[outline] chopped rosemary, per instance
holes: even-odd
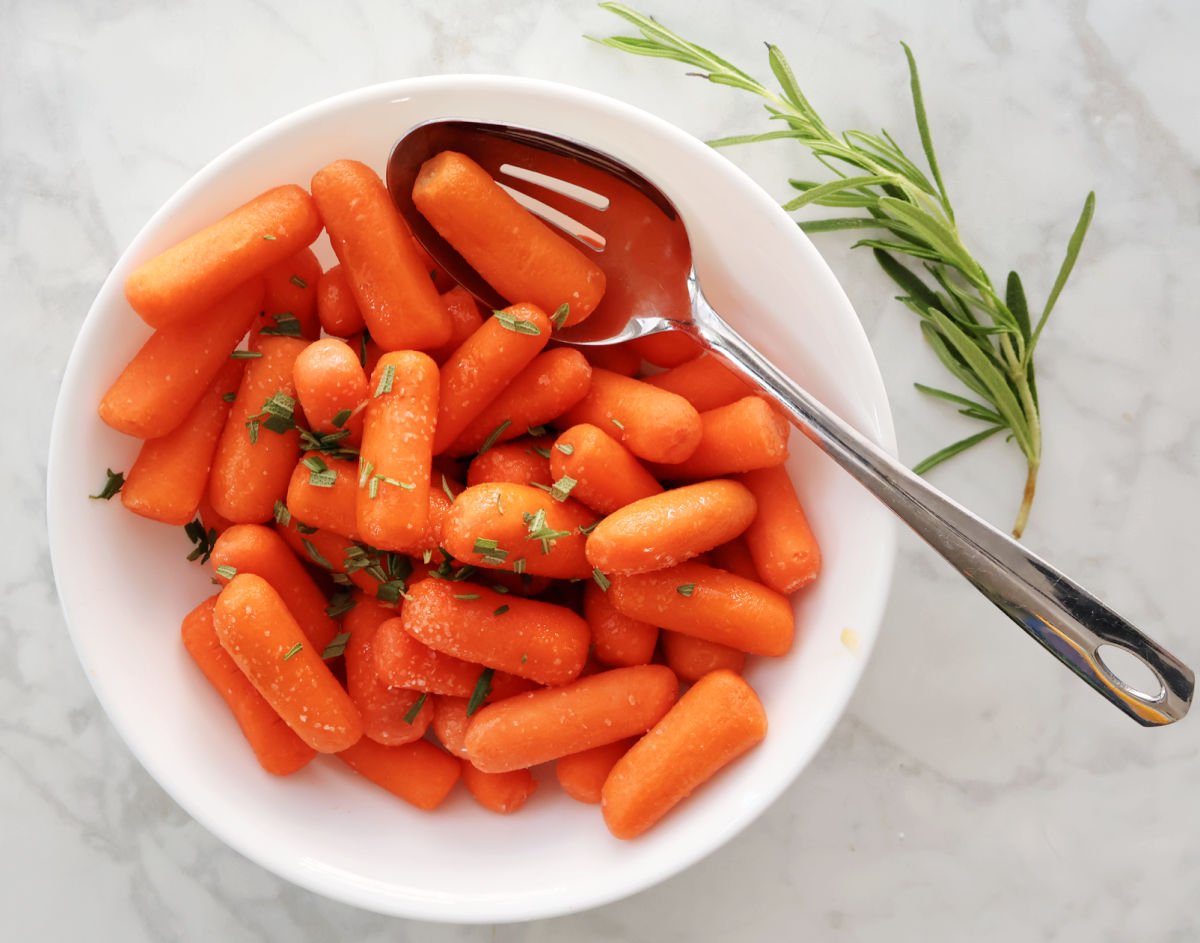
[[[395,375],[395,365],[390,363],[385,366],[374,395],[377,398],[392,391],[393,383]]]
[[[505,419],[490,433],[481,446],[478,452],[481,455],[490,449],[496,443],[499,438],[512,423],[512,419]]]
[[[303,459],[301,464],[309,470],[309,483],[316,487],[331,488],[335,485],[337,478],[337,469],[331,469],[320,456],[311,453]]]
[[[281,313],[272,316],[275,323],[273,327],[265,327],[258,333],[268,336],[285,336],[299,338],[303,336],[301,322],[293,315],[289,313]]]
[[[333,570],[333,566],[319,551],[312,542],[307,539],[302,539],[301,543],[311,559],[320,566],[328,570]]]
[[[283,660],[287,661],[299,653],[303,648],[303,643],[296,642],[283,656]]]
[[[296,428],[294,417],[296,399],[279,390],[265,402],[260,412],[250,417],[245,421],[251,444],[257,444],[260,426],[278,434],[284,434]]]
[[[473,601],[478,600],[482,597],[477,593],[466,593],[462,594],[455,594],[453,598],[463,601]]]
[[[681,595],[687,597],[693,596],[696,585],[694,582],[680,585],[676,588],[676,592]]]
[[[292,518],[290,512],[282,501],[276,500],[274,506],[274,520],[282,526],[288,526],[291,522]]]
[[[336,413],[332,419],[332,424],[341,430],[353,414],[353,410],[349,409],[344,409]]]
[[[494,670],[490,668],[484,668],[480,675],[467,705],[467,717],[472,716],[480,707],[491,692]]]
[[[625,426],[622,422],[615,418],[611,418],[610,421],[619,429],[623,431],[625,430]]]
[[[236,576],[238,571],[235,567],[228,565],[222,565],[215,568],[215,572],[217,575],[225,580],[232,580]]]
[[[227,392],[222,395],[223,402],[228,403],[233,403],[236,398],[236,393],[231,391],[232,392]]]
[[[204,563],[208,562],[218,534],[215,529],[205,529],[199,517],[184,526],[185,532],[195,548],[187,556],[188,561],[198,561]]]
[[[455,495],[449,484],[448,480],[445,474],[441,474],[441,478],[442,490],[452,503],[455,499]]]
[[[495,616],[499,616],[509,611],[511,607],[507,604],[502,604],[494,610],[493,615]]]
[[[566,501],[572,491],[577,484],[577,480],[567,475],[564,475],[556,481],[550,491],[551,496],[556,500],[561,502]]]
[[[559,306],[551,317],[551,322],[556,330],[561,330],[564,326],[569,316],[570,308],[569,303],[564,303]]]
[[[420,695],[403,717],[404,722],[409,725],[413,724],[427,700],[428,696],[427,692],[420,693]]]
[[[597,568],[593,568],[593,576],[594,580],[601,590],[607,592],[611,585],[611,582],[605,574]]]
[[[302,289],[308,288],[308,283],[298,275],[294,274],[290,276],[291,283]]]
[[[122,490],[125,482],[125,476],[123,472],[115,472],[110,468],[106,468],[106,480],[100,492],[94,495],[88,495],[90,499],[108,501]]]
[[[230,359],[257,359],[262,357],[263,355],[260,351],[242,350],[233,350],[230,355]]]
[[[556,449],[563,454],[569,456],[573,454],[575,450],[573,444],[560,442],[555,444]]]
[[[520,319],[505,311],[494,311],[493,317],[504,328],[515,333],[536,336],[540,336],[541,332],[539,327],[531,321]]]
[[[322,652],[321,659],[326,660],[343,655],[348,642],[351,637],[351,633],[347,632],[343,632],[336,635],[328,644]],[[353,601],[350,607],[347,608],[353,608]]]
[[[329,606],[326,607],[325,612],[331,618],[336,618],[353,609],[357,605],[357,600],[348,591],[340,590],[335,592],[331,597]],[[344,574],[335,574],[335,576],[344,576]]]

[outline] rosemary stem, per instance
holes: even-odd
[[[1035,496],[1039,467],[1039,463],[1029,459],[1027,475],[1022,501],[1012,531],[1014,538],[1020,539],[1026,526]]]

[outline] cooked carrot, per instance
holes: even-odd
[[[486,483],[467,488],[456,498],[443,524],[444,546],[455,559],[477,566],[566,579],[590,577],[592,569],[585,556],[585,539],[580,529],[595,524],[595,513],[570,499],[560,500],[543,490],[527,485],[507,483]]]
[[[286,492],[286,504],[289,511],[307,525],[323,530],[329,530],[352,539],[358,539],[356,516],[358,493],[358,466],[354,461],[336,458],[317,452],[307,452],[295,467]]]
[[[308,639],[278,593],[261,577],[248,573],[238,573],[221,592],[214,611],[214,624],[222,645],[259,692],[302,740],[320,753],[338,752],[355,743],[362,735],[362,722],[359,712],[321,658],[321,649]]]
[[[662,631],[661,636],[663,654],[667,664],[682,681],[692,683],[713,671],[724,669],[739,674],[744,670],[745,653],[726,645],[672,631]]]
[[[699,680],[657,724],[616,763],[602,789],[602,808],[606,824],[614,836],[627,840],[640,835],[725,766],[760,742],[767,732],[767,719],[757,695],[743,679],[729,671],[716,671]]]
[[[434,429],[438,407],[438,368],[427,355],[414,351],[385,353],[372,375],[361,450],[357,512],[358,532],[369,545],[389,550],[419,549],[428,527],[429,495]]]
[[[169,524],[183,525],[195,517],[208,482],[209,471],[218,440],[230,410],[230,403],[225,397],[233,397],[239,385],[242,369],[241,361],[229,361],[221,370],[208,389],[180,425],[163,437],[145,441],[128,473],[120,494],[123,506],[139,515]]]
[[[370,393],[367,376],[356,352],[346,342],[333,338],[325,338],[309,345],[297,358],[293,368],[293,377],[299,400],[312,432],[335,435],[348,431],[347,435],[337,440],[340,445],[356,447],[360,444],[364,419],[362,406],[368,401]]]
[[[503,772],[527,767],[647,732],[666,714],[678,696],[678,681],[670,669],[658,664],[614,669],[574,681],[562,687],[531,692],[484,707],[473,719],[467,731],[466,744],[470,762],[484,772]]]
[[[645,378],[645,382],[685,397],[700,413],[726,405],[754,394],[753,388],[712,354],[705,354],[664,372]]]
[[[469,703],[469,697],[457,697],[442,695],[430,695],[434,705],[432,727],[439,742],[450,754],[466,759],[465,736],[470,720],[467,714]]]
[[[619,344],[587,347],[581,350],[591,366],[633,378],[637,375],[642,365],[642,357],[629,342]]]
[[[505,588],[509,591],[526,597],[537,596],[548,590],[554,584],[550,578],[543,576],[533,576],[527,573],[517,573],[492,569],[480,575],[480,581],[502,592]]]
[[[428,698],[423,699],[418,692],[389,687],[377,673],[373,644],[380,626],[394,616],[395,610],[384,607],[369,597],[359,593],[354,596],[355,606],[344,616],[343,631],[350,634],[345,646],[345,659],[347,691],[362,715],[364,736],[387,746],[401,745],[421,738],[433,720],[434,709]]]
[[[450,322],[429,273],[408,229],[377,174],[360,161],[338,160],[319,170],[312,180],[313,195],[358,307],[372,336],[385,350],[432,349],[446,343],[450,335]]]
[[[600,804],[603,784],[616,762],[628,751],[636,740],[629,738],[561,757],[555,764],[556,777],[564,791],[572,798],[587,804]]]
[[[299,432],[291,422],[291,411],[295,408],[293,366],[306,341],[286,337],[258,338],[255,352],[261,356],[249,360],[213,460],[209,483],[210,501],[219,513],[236,523],[257,523],[271,520],[275,502],[284,499],[292,472],[300,455]],[[271,427],[278,418],[271,410],[280,410],[288,415],[277,432]]]
[[[214,305],[196,322],[156,331],[139,350],[105,394],[98,408],[100,418],[109,426],[122,433],[147,439],[165,436],[183,421],[227,362],[229,357],[256,317],[263,294],[262,280],[255,280],[240,287]]]
[[[555,348],[541,353],[513,379],[458,437],[446,451],[453,455],[463,455],[479,451],[485,442],[502,443],[523,435],[530,429],[552,421],[578,403],[587,393],[591,380],[591,368],[580,352],[570,348]]]
[[[549,320],[541,310],[531,305],[522,303],[497,312],[450,355],[440,369],[440,388],[434,450],[438,455],[446,450],[495,397],[535,358],[549,339],[551,328]]]
[[[479,665],[433,649],[405,631],[403,619],[392,610],[388,619],[381,624],[374,638],[375,667],[380,678],[389,686],[455,697],[470,697],[474,691],[483,668]],[[469,584],[453,583],[461,593],[474,590]],[[413,585],[418,586],[430,581],[426,580]],[[403,605],[402,612],[409,606]]]
[[[555,480],[551,475],[550,460],[544,455],[553,443],[553,439],[547,436],[537,438],[525,437],[500,445],[494,446],[476,457],[468,466],[467,481],[468,486],[489,483],[512,483],[526,485],[543,485],[548,489]]]
[[[564,421],[570,425],[587,423],[597,426],[615,438],[637,457],[656,462],[682,462],[691,455],[701,440],[701,415],[682,397],[634,379],[594,368],[588,394],[564,416]]]
[[[187,324],[195,328],[211,318],[209,311],[239,286],[311,244],[320,232],[322,223],[312,199],[300,186],[286,185],[264,192],[212,224],[141,264],[125,281],[125,294],[132,307],[152,328]]]
[[[744,535],[728,541],[713,549],[709,555],[711,565],[745,578],[761,582]],[[760,504],[760,510],[755,517],[762,513]]]
[[[605,431],[589,423],[582,423],[571,427],[561,434],[550,451],[550,468],[555,482],[565,476],[575,481],[571,496],[600,514],[609,514],[640,499],[661,493],[664,489],[658,482],[623,445]]]
[[[638,338],[628,343],[646,361],[659,367],[673,368],[693,359],[701,353],[703,349],[699,343],[687,335],[676,331],[669,331]]]
[[[226,703],[263,769],[274,775],[284,776],[294,772],[306,765],[315,755],[315,751],[300,739],[258,692],[221,645],[212,621],[217,598],[215,594],[192,610],[183,620],[181,633],[184,647],[213,687]]]
[[[281,536],[269,527],[253,524],[232,526],[219,537],[213,548],[211,562],[220,583],[228,583],[231,578],[222,574],[222,568],[231,568],[237,574],[252,574],[265,580],[279,596],[319,656],[337,633],[337,623],[325,613],[327,603],[324,595],[313,579],[297,559]]]
[[[620,667],[648,664],[654,656],[659,630],[655,625],[635,620],[617,611],[610,603],[606,592],[594,582],[589,582],[584,591],[584,615],[592,634],[592,649],[594,657],[605,665]]]
[[[538,784],[528,769],[514,770],[501,773],[484,773],[464,759],[462,763],[462,781],[470,793],[485,809],[503,815],[515,813],[523,807],[535,791]]]
[[[413,554],[436,550],[443,542],[442,537],[445,519],[451,507],[451,500],[442,489],[437,476],[432,476],[430,482],[426,526],[413,551]]]
[[[820,550],[786,469],[781,466],[746,472],[740,477],[743,484],[755,495],[759,509],[758,515],[745,534],[746,543],[762,582],[781,593],[792,593],[816,579],[822,566]]]
[[[702,435],[699,443],[689,458],[678,463],[653,465],[651,469],[659,478],[666,480],[691,480],[715,477],[784,464],[788,456],[788,435],[790,427],[785,419],[774,411],[767,401],[757,396],[749,396],[728,405],[701,413]]]
[[[327,334],[340,338],[349,338],[364,331],[366,325],[347,279],[346,270],[338,263],[322,274],[317,284],[316,309],[320,325]]]
[[[440,652],[544,684],[564,684],[577,677],[586,659],[589,640],[587,624],[575,613],[558,605],[498,593],[485,587],[428,578],[410,587],[401,615],[404,630],[419,641]]]
[[[587,540],[586,551],[589,564],[607,574],[642,573],[676,565],[741,534],[755,517],[756,507],[754,496],[744,485],[732,480],[717,479],[686,486],[643,498],[615,511],[600,522]]]
[[[777,656],[788,652],[794,636],[794,613],[786,598],[761,584],[703,564],[688,562],[668,569],[628,576],[613,576],[609,592],[609,600],[617,610],[630,617],[662,627],[734,647],[748,653]]]
[[[423,164],[411,194],[416,207],[431,224],[496,291],[511,302],[528,301],[551,313],[564,304],[570,305],[565,325],[577,324],[591,313],[604,295],[605,274],[592,259],[524,208],[496,184],[484,169],[462,154],[446,150]]]
[[[213,530],[219,535],[234,524],[213,509],[208,496],[207,487],[202,493],[197,510],[198,515],[206,531]]]
[[[338,757],[357,773],[401,799],[425,811],[432,811],[442,804],[462,774],[460,762],[427,741],[421,740],[398,746],[385,746],[365,737],[352,746],[338,753]]]
[[[429,351],[430,356],[440,365],[477,330],[481,327],[484,321],[478,305],[471,294],[459,285],[440,295],[441,300],[451,324],[451,335],[449,340],[440,347]]]
[[[299,335],[309,340],[315,340],[320,336],[321,326],[317,316],[316,301],[318,281],[322,275],[322,268],[311,248],[305,247],[290,257],[267,268],[263,274],[265,293],[261,315],[255,329],[294,335],[299,330]]]

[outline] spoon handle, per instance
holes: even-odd
[[[782,404],[800,430],[909,525],[990,600],[1079,677],[1129,716],[1145,726],[1170,725],[1188,712],[1194,688],[1194,673],[1181,661],[1146,636],[1095,597],[1017,542],[938,491],[849,425],[776,368],[712,310],[693,279],[693,321],[680,327],[695,335],[736,370]],[[1160,689],[1147,694],[1122,681],[1104,661],[1103,648],[1117,648],[1136,658],[1156,676]]]

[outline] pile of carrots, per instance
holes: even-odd
[[[188,530],[221,589],[183,617],[183,645],[232,712],[264,771],[286,777],[325,752],[417,808],[435,810],[460,780],[479,803],[498,814],[518,811],[538,787],[530,769],[552,761],[563,791],[583,803],[599,803],[612,835],[633,839],[766,734],[762,704],[741,675],[747,654],[782,657],[794,643],[794,614],[788,596],[817,578],[821,556],[786,470],[788,426],[770,403],[682,336],[585,351],[555,344],[555,331],[587,318],[604,299],[605,275],[593,251],[569,241],[523,209],[466,156],[446,151],[425,164],[412,193],[417,208],[512,305],[486,315],[416,244],[376,173],[359,161],[339,160],[316,172],[309,191],[293,184],[272,189],[141,265],[126,281],[127,301],[154,332],[116,379],[98,407],[105,424],[145,442],[118,492],[129,511]],[[325,272],[310,247],[324,229],[340,263]]]

